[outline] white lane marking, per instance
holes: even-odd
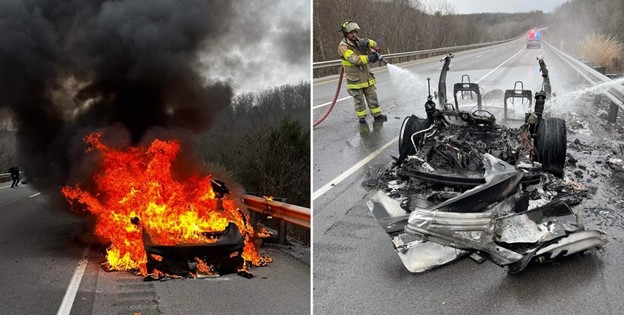
[[[28,197],[31,198],[32,198],[37,196],[41,194],[42,193],[38,192],[30,196]]]
[[[84,274],[85,270],[88,260],[89,247],[88,245],[83,254],[82,258],[79,262],[76,268],[66,292],[60,307],[56,315],[69,315],[81,281]]]
[[[324,194],[330,190],[353,173],[373,159],[382,152],[390,145],[396,141],[400,138],[398,136],[392,140],[379,149],[372,153],[362,160],[350,168],[340,175],[333,179],[313,193],[313,201]],[[491,71],[476,81],[477,83],[485,78],[520,53],[526,49],[523,48],[511,57],[499,65]]]
[[[313,107],[313,109],[315,109],[327,106],[331,104],[333,102],[329,102],[319,105]],[[349,96],[339,99],[338,98],[336,102],[339,102],[350,98],[352,97]]]
[[[479,58],[483,56],[483,54],[479,54],[481,55],[478,55],[474,58]]]
[[[314,200],[322,195],[338,184],[377,156],[382,152],[390,145],[397,141],[399,137],[397,136],[389,142],[357,163],[337,177],[330,181],[326,184],[313,193],[313,200]]]
[[[492,70],[475,82],[476,83],[478,83],[485,78],[491,74],[502,66],[510,60],[525,50],[523,47],[522,49],[515,54],[509,58]]]
[[[10,187],[10,185],[6,185],[8,186],[4,186],[0,187],[0,189],[2,189]]]

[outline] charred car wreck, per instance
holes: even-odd
[[[430,94],[425,104],[426,119],[412,115],[404,120],[399,137],[399,155],[389,173],[394,174],[388,189],[378,191],[367,204],[380,225],[391,238],[395,249],[407,269],[412,272],[422,272],[450,262],[467,255],[478,261],[488,259],[512,272],[520,272],[531,262],[545,262],[593,248],[602,248],[607,242],[605,233],[595,230],[585,230],[580,217],[571,208],[581,201],[574,192],[580,184],[566,179],[563,172],[566,154],[566,128],[564,119],[543,117],[544,105],[551,93],[548,71],[542,58],[538,60],[543,79],[542,89],[534,94],[522,88],[505,91],[505,120],[512,121],[508,116],[508,103],[521,97],[532,106],[532,111],[525,114],[518,129],[497,124],[494,115],[482,109],[480,87],[475,83],[465,82],[454,84],[454,104],[446,101],[446,76],[452,55],[444,57],[437,95],[441,108],[437,107]],[[472,112],[461,110],[457,98],[466,92],[476,95],[476,110]],[[560,188],[544,192],[546,186]]]

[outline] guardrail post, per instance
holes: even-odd
[[[617,105],[610,101],[610,107],[609,111],[608,118],[607,118],[610,123],[615,123],[617,119],[618,110],[619,108]]]
[[[282,245],[286,244],[287,228],[287,222],[282,220],[279,220],[278,227],[278,243]]]
[[[617,120],[617,116],[619,108],[615,103],[610,100],[606,100],[609,104],[609,111],[607,119],[607,121],[611,123],[615,123]],[[603,102],[603,98],[602,94],[599,94],[594,97],[594,106],[597,108]]]
[[[600,94],[598,94],[594,96],[594,100],[593,104],[596,108],[601,104],[602,100],[602,95]]]

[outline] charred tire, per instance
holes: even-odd
[[[415,153],[415,150],[412,143],[411,136],[415,133],[423,130],[429,128],[429,123],[427,119],[420,118],[414,115],[404,118],[404,120],[400,131],[399,138],[399,150],[400,154],[399,158],[399,162],[403,162],[406,157]],[[424,136],[424,133],[415,137],[414,142],[420,142]]]
[[[545,171],[560,177],[563,175],[563,170],[565,163],[567,144],[567,138],[565,122],[562,118],[549,118],[540,120],[540,121],[534,142],[538,156],[538,160],[542,165]]]

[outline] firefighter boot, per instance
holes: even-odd
[[[383,122],[387,121],[387,116],[382,114],[379,115],[375,117],[374,118],[375,122]]]

